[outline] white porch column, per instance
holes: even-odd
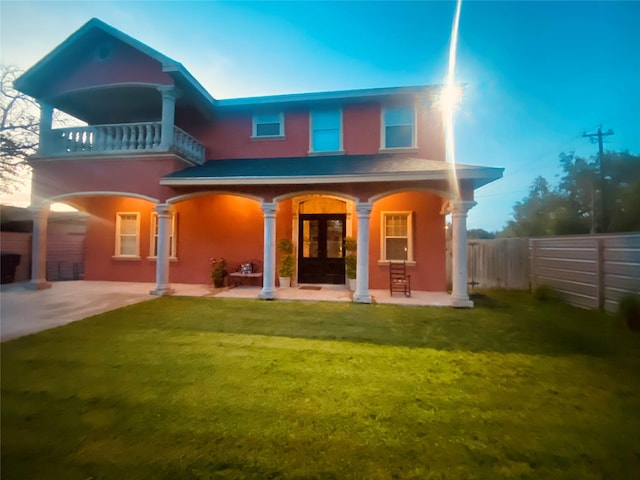
[[[170,288],[169,279],[170,236],[171,234],[171,212],[169,204],[157,204],[155,208],[157,215],[157,226],[158,234],[156,258],[156,288],[150,292],[150,294],[159,296],[170,295],[175,291]]]
[[[46,289],[51,287],[51,283],[47,282],[46,277],[47,243],[47,232],[49,209],[49,205],[41,207],[32,207],[33,230],[32,237],[32,262],[30,288],[36,290]]]
[[[38,154],[43,155],[47,154],[50,145],[52,133],[52,129],[53,107],[45,102],[38,100],[40,108],[40,116],[39,139]]]
[[[369,223],[371,211],[373,207],[371,203],[367,202],[358,202],[355,207],[356,209],[358,222],[357,239],[357,254],[356,277],[356,288],[353,297],[353,301],[357,303],[372,303],[372,298],[369,292],[369,272],[368,268],[369,264]]]
[[[161,132],[160,150],[168,150],[173,146],[175,118],[175,109],[176,91],[173,85],[159,86],[158,88],[162,96],[162,109]]]
[[[467,290],[467,235],[466,220],[468,211],[477,203],[473,201],[452,201],[450,205],[450,209],[452,216],[452,282],[451,307],[468,308],[473,307],[473,303],[469,298]]]
[[[259,296],[260,299],[270,300],[276,298],[275,275],[275,223],[277,207],[276,203],[270,202],[264,202],[261,207],[264,213],[264,244],[263,277],[263,288]]]

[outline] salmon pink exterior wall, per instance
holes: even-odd
[[[240,264],[251,260],[262,265],[263,253],[263,214],[257,201],[229,195],[206,195],[178,203],[173,207],[177,215],[177,259],[170,262],[170,274],[172,283],[210,284],[210,259],[224,257],[231,271]],[[154,282],[155,278],[155,258],[149,258],[151,251],[151,217],[154,205],[143,200],[120,197],[94,197],[81,199],[79,203],[89,212],[85,248],[85,279],[90,280],[100,280]],[[113,259],[115,240],[115,220],[117,212],[140,213],[140,259]]]
[[[39,162],[34,165],[33,171],[32,190],[38,195],[44,198],[49,198],[61,195],[82,192],[120,192],[135,193],[151,197],[162,201],[175,195],[174,191],[170,188],[159,185],[159,181],[163,176],[188,166],[173,155],[168,155],[163,158],[127,159],[117,159],[101,160],[88,158],[63,160],[52,162]]]
[[[128,84],[173,84],[171,77],[163,71],[160,63],[135,49],[119,41],[109,41],[85,52],[80,58],[75,58],[73,63],[63,76],[52,78],[48,86],[45,97],[53,97],[71,91],[111,85]],[[100,59],[100,49],[108,52],[105,58]]]
[[[309,119],[307,110],[296,109],[285,112],[285,139],[252,139],[253,120],[251,112],[225,114],[203,129],[193,131],[196,136],[207,148],[207,158],[214,159],[220,159],[266,157],[277,157],[306,156],[309,149]]]
[[[252,139],[252,113],[247,111],[224,113],[211,124],[205,127],[194,127],[192,133],[207,147],[207,159],[259,158],[307,156],[309,151],[310,133],[309,113],[311,108],[284,109],[285,123],[285,139]],[[345,104],[343,108],[343,147],[346,155],[376,154],[380,152],[381,144],[382,108],[379,102]],[[441,115],[434,109],[421,109],[416,104],[418,125],[417,134],[417,157],[445,161],[444,141]]]
[[[371,154],[378,153],[380,146],[381,118],[380,119],[381,111],[379,104],[367,103],[369,104],[360,104],[348,105],[343,108],[343,142],[345,153],[349,155],[366,154]]]
[[[434,194],[419,192],[407,192],[389,196],[375,202],[370,219],[370,259],[369,263],[370,281],[370,288],[379,289],[385,289],[389,287],[388,266],[378,264],[381,257],[381,212],[386,211],[408,211],[413,213],[413,247],[415,266],[407,267],[411,278],[412,289],[427,291],[446,291],[446,244],[445,217],[440,212],[442,201],[440,197]]]
[[[263,213],[257,201],[237,196],[219,194],[196,197],[176,204],[174,208],[178,215],[177,261],[170,263],[170,277],[172,282],[204,284],[211,283],[209,260],[223,258],[227,261],[228,268],[232,271],[242,263],[251,261],[262,265],[263,253]]]
[[[80,200],[88,213],[85,243],[85,280],[94,280],[150,282],[155,281],[155,264],[146,259],[149,253],[150,237],[150,220],[153,203],[142,200],[122,197],[93,197]],[[140,259],[131,260],[117,259],[113,258],[115,251],[115,220],[117,212],[140,212]]]

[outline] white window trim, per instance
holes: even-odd
[[[115,233],[115,252],[113,256],[114,259],[136,260],[140,258],[140,212],[116,212]],[[133,255],[127,255],[121,254],[121,216],[126,215],[136,215],[136,253]]]
[[[169,257],[170,261],[177,261],[177,222],[178,216],[177,212],[171,212],[170,215],[171,226],[170,231],[170,238],[174,238],[172,242],[170,242],[171,249]],[[150,255],[146,258],[152,260],[157,259],[157,251],[155,251],[157,244],[155,241],[155,232],[157,228],[157,212],[151,212],[150,225]]]
[[[400,261],[402,260],[388,259],[386,253],[386,222],[385,220],[387,215],[407,215],[407,258],[406,263],[409,265],[415,265],[413,245],[413,211],[381,211],[380,236],[380,247],[381,257],[378,264],[387,264],[392,261]]]
[[[341,107],[336,109],[325,109],[309,110],[309,148],[308,155],[343,155],[345,154],[343,142],[344,133],[343,110]],[[313,112],[333,111],[337,110],[339,114],[339,150],[313,150],[313,134],[314,130],[313,125]]]
[[[394,105],[384,106],[381,108],[380,123],[381,127],[380,142],[380,149],[378,153],[415,151],[418,147],[417,142],[417,123],[418,125],[417,109],[414,103],[403,105]],[[412,145],[407,147],[386,147],[386,135],[385,114],[387,110],[401,108],[409,108],[409,107],[413,108],[413,122],[412,141]]]
[[[284,112],[279,112],[277,113],[274,112],[270,113],[254,113],[252,116],[252,131],[251,140],[262,140],[285,139],[285,119]],[[257,124],[258,126],[257,117],[262,115],[279,115],[280,133],[276,135],[257,135]]]

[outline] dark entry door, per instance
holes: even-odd
[[[298,279],[299,283],[345,284],[345,270],[343,246],[343,242],[346,232],[346,214],[300,214],[299,219],[299,252]]]

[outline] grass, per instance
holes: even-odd
[[[537,302],[525,293],[489,292],[476,298],[477,308],[469,310],[327,303],[272,302],[164,297],[2,344],[2,479],[350,479],[489,479],[500,478],[581,479],[640,479],[640,337],[624,330],[610,317],[552,302]]]

